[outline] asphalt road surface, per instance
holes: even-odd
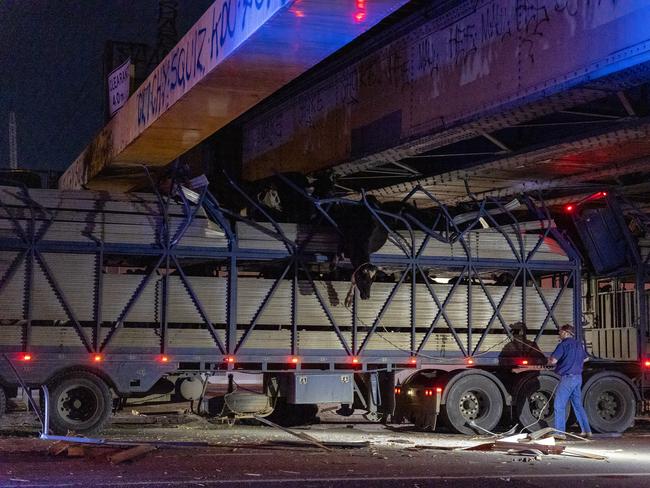
[[[124,442],[202,443],[198,446],[166,444],[136,460],[113,465],[107,457],[119,451],[115,447],[87,448],[81,457],[68,457],[65,453],[54,455],[48,451],[53,442],[38,440],[38,425],[28,412],[9,413],[0,422],[0,488],[61,487],[314,487],[438,487],[487,488],[500,486],[541,488],[600,487],[650,487],[650,420],[639,419],[635,428],[619,438],[599,438],[588,442],[576,441],[563,444],[570,453],[537,457],[513,453],[458,450],[485,442],[490,438],[418,432],[408,426],[385,426],[363,422],[359,416],[340,420],[322,414],[322,423],[294,429],[324,442],[357,443],[357,447],[335,448],[329,451],[307,444],[285,432],[267,426],[218,424],[190,414],[144,414],[130,411],[121,414],[103,434],[102,438]],[[584,454],[596,454],[607,459],[587,459]]]

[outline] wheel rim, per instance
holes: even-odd
[[[57,401],[57,409],[61,416],[65,418],[68,422],[79,424],[86,422],[94,417],[98,409],[99,399],[97,395],[90,389],[81,385],[71,385],[60,394]]]
[[[615,391],[605,390],[597,398],[597,415],[604,420],[610,422],[617,419],[622,414],[622,399]]]
[[[483,416],[488,406],[488,402],[484,394],[478,391],[466,391],[461,396],[459,402],[459,410],[462,416],[467,420],[475,420]]]
[[[546,392],[542,391],[538,391],[529,396],[528,403],[531,415],[536,418],[546,419],[552,416],[551,407],[551,403],[548,396]]]

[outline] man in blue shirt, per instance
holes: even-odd
[[[574,329],[571,325],[567,324],[560,327],[559,333],[561,341],[555,349],[548,361],[548,365],[555,365],[555,371],[560,377],[560,381],[556,389],[554,402],[555,428],[558,432],[555,437],[559,439],[565,439],[566,419],[566,407],[569,400],[570,400],[581,430],[581,436],[591,437],[591,432],[586,413],[582,404],[581,393],[583,364],[587,359],[587,354],[582,344],[575,339]]]

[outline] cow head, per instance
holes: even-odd
[[[376,277],[378,269],[377,267],[369,263],[364,263],[356,269],[352,278],[356,286],[359,291],[359,295],[362,300],[370,299],[370,292],[371,286]]]

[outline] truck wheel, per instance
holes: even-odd
[[[556,377],[548,375],[538,375],[536,376],[529,376],[523,380],[517,392],[516,403],[517,418],[520,425],[529,431],[533,432],[546,427],[554,426],[555,414],[553,408],[553,403],[552,396],[560,381]],[[569,413],[569,409],[567,409],[567,417]]]
[[[463,377],[452,383],[447,394],[446,403],[442,409],[442,418],[449,428],[459,433],[470,435],[478,433],[485,434],[482,429],[490,431],[496,427],[503,413],[503,399],[498,386],[486,376],[476,374],[472,374]],[[473,427],[472,423],[480,427]]]
[[[633,425],[636,411],[636,402],[634,393],[629,385],[622,379],[612,375],[604,375],[586,383],[583,393],[583,402],[590,425],[594,431],[603,433],[624,431]]]
[[[50,429],[56,434],[65,435],[70,431],[87,435],[100,431],[110,416],[112,404],[112,400],[110,390],[104,381],[94,374],[83,371],[76,371],[55,379],[48,387],[50,395],[49,401]]]

